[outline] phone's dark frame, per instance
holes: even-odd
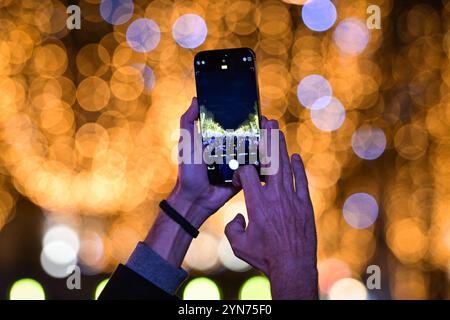
[[[228,60],[231,55],[239,55],[240,51],[242,53],[241,58],[245,52],[246,55],[250,54],[252,57],[254,69],[256,86],[257,103],[257,107],[259,127],[261,130],[261,106],[257,68],[256,54],[251,48],[243,47],[241,48],[218,49],[216,50],[207,50],[198,52],[194,57],[194,73],[196,81],[196,85],[197,97],[198,95],[197,68],[196,61],[206,59],[201,57],[204,57],[213,55],[216,57],[221,57]],[[265,181],[263,177],[260,173],[261,169],[259,165],[258,172],[261,181]],[[226,185],[231,184],[232,183],[223,181],[219,184]],[[203,140],[203,136],[201,130],[200,116],[199,118],[200,128],[200,133]],[[213,183],[211,180],[210,182],[212,185]],[[259,145],[258,147],[258,153],[259,151]],[[208,177],[209,180],[209,174]]]

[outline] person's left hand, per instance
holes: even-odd
[[[196,146],[194,139],[199,136],[194,133],[197,129],[196,125],[199,115],[199,106],[196,98],[194,97],[188,110],[182,116],[180,122],[180,128],[189,132],[190,136],[191,164],[180,163],[179,166],[177,182],[167,201],[194,226],[198,228],[207,218],[213,214],[241,189],[231,185],[210,185],[208,178],[206,165],[203,160],[203,150],[201,150],[201,140],[197,145],[202,156],[202,164],[194,164],[194,150]],[[180,138],[180,143],[187,143]]]

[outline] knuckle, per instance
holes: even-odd
[[[225,230],[224,231],[227,236],[231,234],[233,231],[233,221],[229,222],[225,227]]]

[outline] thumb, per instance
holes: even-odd
[[[238,214],[226,225],[225,229],[225,233],[236,256],[240,257],[240,253],[245,246],[246,236],[245,230],[246,224],[244,216],[242,214]]]

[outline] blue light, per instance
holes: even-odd
[[[206,23],[203,18],[197,15],[193,14],[184,14],[177,19],[173,26],[172,33],[174,39],[181,47],[186,48],[192,49],[198,47],[203,44],[206,39],[208,31]]]
[[[360,21],[355,19],[350,18],[344,20],[340,22],[333,33],[333,37],[334,41],[341,51],[347,54],[356,55],[362,53],[366,48],[369,42],[370,35],[366,25]]]
[[[326,132],[331,132],[336,130],[340,128],[345,120],[346,116],[345,109],[342,104],[339,100],[333,97],[329,103],[324,107],[319,108],[314,105],[318,105],[323,106],[324,104],[323,100],[328,100],[328,97],[322,97],[315,102],[310,112],[312,121],[315,126],[319,129]]]
[[[386,147],[386,137],[384,133],[381,129],[374,127],[367,126],[363,126],[356,130],[352,136],[352,146],[353,150],[357,156],[363,159],[368,160],[374,160],[382,155]]]
[[[151,19],[142,18],[134,21],[128,28],[126,34],[126,38],[129,46],[136,51],[145,53],[154,50],[158,45],[160,41],[161,36],[159,26]]]
[[[315,108],[316,109],[320,109],[326,106],[331,101],[332,95],[332,89],[327,79],[320,75],[312,74],[302,79],[298,85],[297,90],[297,96],[299,100],[302,105],[309,109]],[[315,103],[320,99],[320,103]]]
[[[103,19],[109,23],[115,25],[120,25],[125,23],[132,17],[134,10],[134,5],[133,0],[102,0],[100,6],[100,13]]]
[[[306,26],[311,30],[320,32],[325,31],[329,29],[333,26],[336,21],[337,15],[336,8],[332,2],[328,0],[310,0],[303,6],[302,11],[302,18]]]
[[[359,229],[364,229],[370,227],[374,223],[378,216],[378,210],[379,210],[377,202],[374,197],[366,193],[355,193],[348,197],[345,202],[343,208],[343,212],[344,218],[348,224],[354,228]]]
[[[133,66],[141,72],[145,90],[150,91],[154,88],[155,82],[155,76],[153,71],[150,67],[145,64],[140,63],[133,64]]]

